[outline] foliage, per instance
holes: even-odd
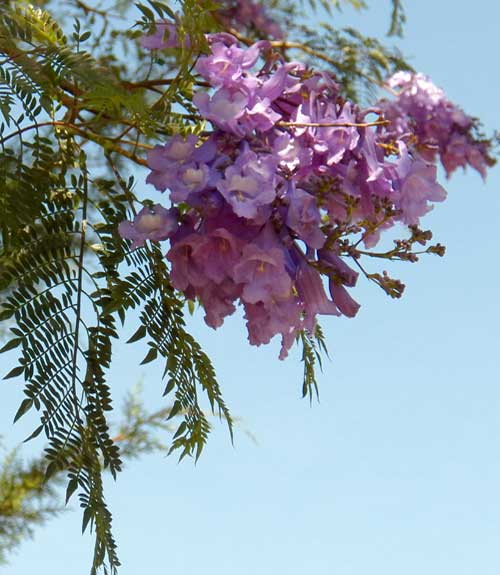
[[[0,564],[6,564],[9,555],[24,539],[33,535],[34,529],[61,511],[58,493],[56,488],[62,481],[62,477],[47,484],[43,483],[46,465],[44,459],[32,461],[26,464],[22,462],[17,452],[13,451],[3,458],[0,479]]]
[[[45,524],[48,520],[64,511],[60,498],[59,488],[64,484],[64,470],[56,473],[49,482],[45,480],[46,461],[43,456],[25,461],[21,456],[21,451],[18,447],[4,456],[0,474],[0,564],[6,563],[9,556],[27,537],[31,537],[37,527]],[[145,410],[139,394],[140,388],[136,388],[126,396],[121,417],[121,422],[113,426],[116,432],[112,440],[120,445],[121,455],[125,460],[136,459],[142,455],[155,452],[166,453],[169,447],[158,437],[158,432],[171,433],[175,430],[166,420],[170,414],[171,406],[150,413]]]

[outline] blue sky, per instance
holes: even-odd
[[[216,575],[304,575],[443,575],[497,575],[500,558],[500,387],[500,306],[498,302],[498,227],[500,223],[500,168],[495,168],[484,185],[477,173],[459,174],[446,184],[450,197],[424,221],[447,250],[445,259],[429,256],[415,265],[401,264],[397,268],[408,289],[401,301],[392,300],[374,285],[362,281],[355,294],[363,306],[355,320],[328,318],[322,321],[333,360],[325,363],[319,404],[300,399],[301,366],[296,352],[286,362],[277,361],[278,345],[252,349],[247,343],[241,318],[233,317],[217,333],[205,327],[198,316],[191,321],[193,330],[215,362],[228,405],[258,439],[256,445],[240,430],[233,448],[223,425],[216,425],[207,449],[196,466],[156,455],[128,465],[116,484],[108,481],[108,501],[113,512],[122,563],[121,575]],[[497,30],[500,8],[490,0],[479,0],[461,9],[454,0],[408,2],[406,37],[399,45],[418,70],[426,73],[471,115],[479,116],[490,130],[500,125]],[[92,541],[80,535],[81,515],[69,512],[37,532],[35,539],[26,543],[3,571],[11,575],[41,574],[60,575],[88,575]],[[142,378],[146,403],[153,408],[163,405],[160,367],[140,369],[141,349],[122,347],[111,379],[116,396]],[[23,393],[11,381],[2,384],[2,432],[13,446],[35,420],[8,427]],[[382,34],[388,26],[388,2],[375,1],[385,6],[356,17],[346,10],[342,19],[372,34]]]

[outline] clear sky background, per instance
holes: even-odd
[[[300,399],[301,367],[297,351],[284,362],[278,362],[278,344],[258,349],[248,346],[241,317],[233,317],[217,333],[207,328],[197,316],[191,327],[215,362],[228,405],[258,439],[256,445],[240,429],[233,448],[223,425],[217,424],[198,465],[156,455],[128,465],[116,484],[107,481],[108,502],[113,512],[123,575],[304,575],[473,575],[498,575],[500,571],[500,334],[499,271],[500,167],[492,170],[485,185],[476,173],[458,174],[446,185],[450,196],[424,222],[448,248],[444,260],[432,255],[413,265],[401,264],[397,268],[408,289],[402,300],[391,300],[376,286],[361,280],[355,296],[363,305],[356,319],[323,318],[332,358],[320,378],[321,403]],[[500,5],[492,0],[479,0],[461,5],[454,0],[408,2],[406,35],[400,46],[416,68],[426,73],[471,115],[480,116],[489,130],[500,126],[500,82],[498,68]],[[37,532],[34,541],[25,543],[3,572],[9,575],[88,575],[92,541],[80,535],[81,514],[68,512]],[[117,397],[142,377],[146,402],[152,409],[162,406],[161,367],[140,369],[141,346],[121,348],[110,380]],[[2,383],[1,430],[11,446],[23,439],[36,420],[27,418],[11,429],[12,416],[22,397],[21,387],[10,381]],[[348,22],[368,33],[382,35],[388,26],[388,1],[372,0],[378,7],[358,16],[346,11],[340,23]],[[1,372],[7,371],[6,360],[0,359]]]

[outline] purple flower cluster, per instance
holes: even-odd
[[[217,12],[218,18],[227,28],[233,27],[239,30],[245,30],[249,28],[257,31],[259,35],[268,38],[281,39],[285,36],[279,25],[269,17],[266,8],[262,3],[251,0],[218,0],[220,8]],[[184,36],[181,43],[178,31],[178,22],[162,20],[157,22],[155,31],[151,34],[144,36],[140,39],[141,46],[149,50],[161,50],[171,48],[179,48],[182,43],[186,49],[190,47],[190,36]]]
[[[181,44],[179,36],[177,23],[170,21],[164,20],[156,23],[156,29],[154,33],[149,35],[143,36],[140,41],[142,47],[151,50],[173,48],[179,48]],[[189,48],[190,44],[190,40],[188,36],[185,36],[182,41],[184,47]]]
[[[269,15],[263,3],[250,0],[218,0],[221,6],[220,13],[220,19],[227,25],[232,26],[239,30],[252,29],[258,32],[260,36],[282,39],[284,36],[282,29]]]
[[[317,314],[354,316],[360,307],[347,290],[355,285],[359,274],[347,263],[350,242],[363,242],[368,249],[378,242],[381,231],[396,224],[415,225],[432,207],[432,203],[445,200],[446,193],[436,180],[436,166],[408,144],[407,131],[424,122],[424,109],[433,100],[442,111],[434,117],[444,117],[453,110],[440,91],[421,88],[413,95],[406,83],[396,104],[384,103],[384,115],[392,120],[389,126],[342,98],[337,84],[329,74],[314,72],[297,63],[284,63],[265,40],[243,48],[230,34],[209,35],[210,54],[198,58],[195,69],[212,88],[196,93],[193,100],[201,116],[211,123],[214,129],[199,136],[175,136],[148,152],[148,162],[151,172],[146,180],[161,191],[168,191],[171,200],[180,209],[144,208],[133,221],[121,224],[120,233],[138,247],[146,239],[171,239],[167,258],[171,264],[172,286],[204,305],[206,324],[217,329],[239,304],[243,306],[250,344],[267,344],[276,334],[282,337],[281,359],[285,356],[300,330],[314,330]],[[415,115],[411,125],[390,115],[398,109],[405,119],[411,109]],[[452,126],[471,127],[456,108]]]
[[[416,147],[421,155],[428,161],[434,161],[438,155],[448,176],[459,167],[471,166],[485,178],[487,167],[491,165],[492,161],[488,154],[488,142],[479,140],[473,137],[474,120],[453,103],[448,100],[443,90],[435,86],[428,77],[420,73],[398,72],[389,79],[387,85],[398,93],[394,100],[382,100],[379,104],[385,116],[391,123],[389,130],[390,137],[397,139],[416,139]]]

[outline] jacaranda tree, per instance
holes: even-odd
[[[444,249],[421,224],[426,213],[447,194],[436,178],[439,163],[449,177],[457,168],[472,168],[484,176],[493,163],[493,140],[482,135],[480,126],[425,76],[412,70],[398,51],[356,31],[318,23],[310,8],[332,13],[343,6],[340,0],[307,1],[187,0],[171,3],[151,0],[133,5],[123,0],[95,2],[44,0],[32,5],[22,0],[9,0],[0,5],[0,313],[7,356],[13,363],[5,377],[23,381],[25,397],[13,419],[38,412],[30,439],[44,434],[47,446],[36,470],[49,489],[55,479],[66,475],[66,502],[75,494],[83,511],[83,528],[90,527],[96,536],[92,571],[116,572],[119,562],[101,477],[105,470],[116,476],[122,467],[119,436],[110,433],[108,417],[114,406],[107,375],[124,322],[135,325],[129,343],[144,346],[144,363],[159,361],[170,408],[160,416],[178,419],[170,450],[198,459],[211,429],[201,403],[203,395],[232,431],[233,422],[211,362],[186,327],[183,314],[199,304],[209,327],[217,330],[239,307],[247,326],[249,345],[262,345],[279,335],[282,361],[293,344],[303,347],[303,396],[317,394],[315,370],[326,347],[318,321],[320,315],[355,317],[360,305],[348,292],[361,277],[376,283],[391,297],[400,298],[405,285],[377,269],[377,260],[417,262],[421,254],[444,255]],[[405,18],[400,0],[392,0],[392,18],[387,27],[391,45],[402,32]],[[367,8],[362,0],[344,1],[357,9]]]

